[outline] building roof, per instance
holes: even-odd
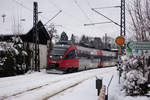
[[[47,42],[50,38],[48,33],[43,24],[40,20],[37,25],[39,37],[39,43],[42,44],[47,44]],[[32,43],[36,41],[33,41],[33,36],[35,33],[34,34],[34,29],[32,28],[28,33],[20,36],[23,41],[26,42],[31,42]]]
[[[37,24],[37,26],[39,37],[39,44],[45,44],[46,46],[48,39],[49,41],[50,37],[45,27],[41,21],[40,20]],[[29,30],[30,31],[25,34],[21,34],[21,36],[19,33],[19,35],[21,38],[23,42],[28,42],[35,43],[35,41],[33,41],[33,37],[35,33],[34,32],[34,28],[33,27]],[[6,41],[10,40],[11,42],[12,38],[13,37],[16,35],[1,35],[0,38],[1,40]]]

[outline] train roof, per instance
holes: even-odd
[[[54,48],[63,48],[67,49],[71,47],[71,45],[58,44],[54,45]]]

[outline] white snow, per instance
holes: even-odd
[[[0,99],[2,99],[3,98],[7,100],[40,100],[44,99],[53,100],[98,100],[97,92],[95,83],[96,79],[96,77],[102,77],[103,79],[103,84],[107,86],[113,74],[114,77],[109,88],[109,97],[108,95],[109,100],[150,100],[150,98],[146,97],[135,97],[125,96],[123,92],[120,91],[120,86],[118,83],[118,77],[116,69],[117,68],[111,67],[108,68],[105,68],[89,70],[76,73],[66,74],[62,75],[56,74],[47,74],[44,69],[40,72],[36,72],[29,74],[12,77],[2,78],[0,78]],[[59,90],[63,91],[63,92],[56,94],[56,92],[61,91]],[[71,88],[67,89],[66,88],[71,86]],[[8,98],[4,98],[5,96],[6,97]]]

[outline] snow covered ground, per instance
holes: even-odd
[[[62,75],[54,74],[47,74],[44,69],[42,72],[37,72],[30,74],[22,75],[13,77],[1,78],[0,79],[0,99],[7,100],[40,100],[44,98],[44,99],[53,100],[96,100],[98,99],[97,92],[95,85],[96,77],[100,77],[103,78],[103,84],[107,86],[113,74],[114,77],[110,86],[109,91],[109,97],[108,95],[109,100],[150,100],[150,98],[146,97],[126,97],[120,90],[118,82],[118,78],[116,68],[112,67],[108,67],[110,68],[105,68],[89,70],[76,73],[66,74]],[[55,94],[60,91],[61,89],[61,93]]]

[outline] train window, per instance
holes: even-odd
[[[66,56],[64,59],[72,59],[76,58],[76,54],[75,50],[71,50]]]

